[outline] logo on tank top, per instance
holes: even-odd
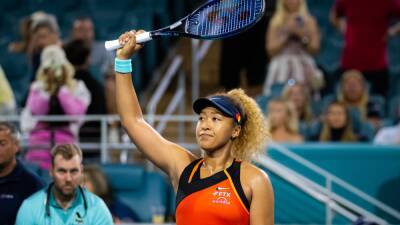
[[[231,188],[219,187],[218,187],[215,189],[217,190],[212,193],[213,197],[212,203],[216,204],[229,205],[230,205],[231,192],[227,191],[228,190]]]
[[[231,188],[221,187],[216,187],[216,190],[219,191],[225,190],[229,190]]]

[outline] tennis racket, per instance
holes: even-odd
[[[204,4],[187,16],[171,25],[158,30],[143,33],[136,36],[137,43],[143,43],[162,36],[181,36],[198,39],[218,39],[234,35],[244,31],[256,24],[263,16],[265,8],[265,4],[264,0],[211,0]],[[105,42],[105,48],[110,51],[122,47],[120,44],[118,39]]]

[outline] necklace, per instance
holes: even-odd
[[[203,160],[201,167],[206,170],[206,172],[210,174],[211,175],[212,175],[219,172],[224,170],[228,168],[233,162],[232,161],[229,165],[228,163],[229,161],[225,163],[223,167],[221,168],[223,169],[217,170],[218,169],[212,170],[213,169],[209,166],[206,165],[208,164],[204,161]]]

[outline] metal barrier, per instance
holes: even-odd
[[[75,122],[79,121],[80,122],[99,121],[101,130],[100,142],[80,142],[79,145],[86,151],[92,151],[100,149],[100,153],[101,163],[105,163],[109,162],[109,154],[111,149],[118,149],[135,150],[136,146],[128,140],[129,141],[114,143],[109,143],[108,138],[109,128],[108,124],[121,120],[118,115],[97,115],[75,116],[57,116],[54,115],[50,116],[32,116],[32,120],[39,122],[58,122],[62,121]],[[149,122],[150,120],[154,122],[158,121],[162,124],[168,122],[180,122],[182,125],[186,122],[193,122],[197,120],[197,116],[183,115],[145,115],[145,120]],[[21,117],[17,115],[13,116],[0,116],[0,121],[6,121],[20,124]],[[43,146],[28,146],[27,139],[29,134],[23,131],[22,132],[21,147],[25,149],[31,147],[41,147]],[[193,143],[179,142],[177,143],[190,150],[198,149],[198,146]],[[184,133],[184,126],[180,128],[179,133]],[[52,147],[47,145],[42,147]]]
[[[336,184],[341,187],[354,194],[365,201],[380,209],[386,213],[394,217],[395,218],[400,220],[400,212],[385,204],[377,199],[372,197],[364,192],[332,174],[318,166],[307,160],[283,146],[276,143],[271,143],[270,146],[284,155],[299,163],[304,166],[325,178],[326,182],[326,187],[325,185],[326,192],[331,194],[335,198],[341,197],[336,195],[332,191],[332,184]],[[353,203],[347,202],[351,205]]]
[[[318,201],[323,202],[326,206],[326,215],[325,224],[331,225],[333,220],[333,215],[332,210],[344,216],[350,220],[355,221],[360,214],[365,218],[369,219],[378,223],[379,224],[387,224],[387,222],[381,218],[376,216],[364,209],[331,192],[330,190],[325,188],[305,177],[274,160],[266,156],[262,156],[258,161],[259,164],[278,175],[283,179],[290,183],[304,192]],[[352,212],[356,212],[358,215],[357,215]]]
[[[193,102],[199,97],[200,89],[200,64],[201,62],[204,58],[210,47],[213,42],[213,41],[210,40],[202,41],[196,39],[192,39],[191,41],[192,47],[192,95],[192,102]]]

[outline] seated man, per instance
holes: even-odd
[[[44,183],[38,176],[27,170],[21,162],[16,159],[16,155],[19,150],[19,134],[16,128],[12,124],[4,122],[0,122],[0,213],[0,224],[5,225],[13,225],[19,208],[25,198],[29,197],[30,195],[44,187]]]
[[[51,153],[52,161],[52,167],[50,173],[54,181],[48,187],[37,192],[24,201],[18,213],[17,218],[16,225],[41,224],[69,224],[102,225],[108,225],[113,224],[111,215],[104,202],[98,197],[80,186],[83,176],[82,153],[80,148],[73,144],[63,144],[53,148]]]

